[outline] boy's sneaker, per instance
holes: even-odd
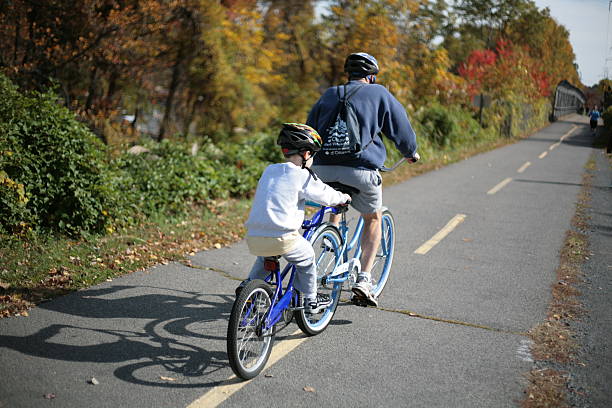
[[[354,295],[353,299],[354,303],[364,303],[370,306],[377,307],[378,303],[371,290],[372,286],[369,280],[363,280],[356,283],[352,288]]]
[[[304,309],[305,313],[310,314],[315,314],[320,313],[329,307],[333,302],[330,296],[326,294],[317,294],[316,299],[308,298],[304,298]]]

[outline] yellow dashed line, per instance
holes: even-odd
[[[419,247],[414,253],[423,255],[428,252],[451,232],[461,223],[466,219],[466,215],[462,214],[457,214],[438,232],[429,240]]]
[[[519,173],[523,173],[531,164],[532,163],[528,161],[522,165],[517,171]]]
[[[212,389],[190,404],[187,408],[212,408],[216,407],[253,380],[244,381],[233,375],[216,387]],[[298,346],[309,338],[305,336],[295,337],[302,332],[298,329],[282,341],[274,345],[272,352],[264,370],[265,371]]]
[[[488,195],[492,195],[496,193],[512,181],[512,178],[506,178],[491,189],[487,192]]]

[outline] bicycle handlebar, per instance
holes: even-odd
[[[416,163],[420,158],[420,156],[415,151],[415,156],[412,160],[412,161],[407,158],[404,157],[395,163],[390,167],[383,166],[383,167],[379,169],[382,172],[389,172],[394,170],[402,164],[407,161],[412,163]]]
[[[406,162],[407,161],[406,158],[401,158],[400,160],[395,163],[390,167],[388,167],[384,166],[379,169],[382,172],[389,172],[394,170],[402,164]]]

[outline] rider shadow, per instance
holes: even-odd
[[[173,388],[215,387],[219,382],[208,379],[209,374],[228,367],[225,345],[226,328],[233,301],[233,296],[171,290],[162,288],[146,288],[158,292],[130,296],[124,291],[135,290],[142,292],[143,286],[113,286],[105,288],[81,291],[38,306],[59,313],[62,320],[71,323],[51,324],[30,335],[22,336],[0,335],[0,348],[6,347],[31,356],[65,361],[120,364],[113,374],[123,381],[137,384]],[[184,377],[186,381],[163,381],[159,375],[165,371],[170,373],[166,377]]]

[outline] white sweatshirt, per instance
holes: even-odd
[[[258,183],[249,218],[245,224],[248,230],[247,235],[253,237],[271,237],[278,238],[288,234],[295,234],[301,226],[304,218],[304,208],[306,200],[313,201],[323,205],[330,206],[344,204],[350,197],[335,190],[318,179],[314,179],[307,170],[288,162],[269,165],[263,173]]]

